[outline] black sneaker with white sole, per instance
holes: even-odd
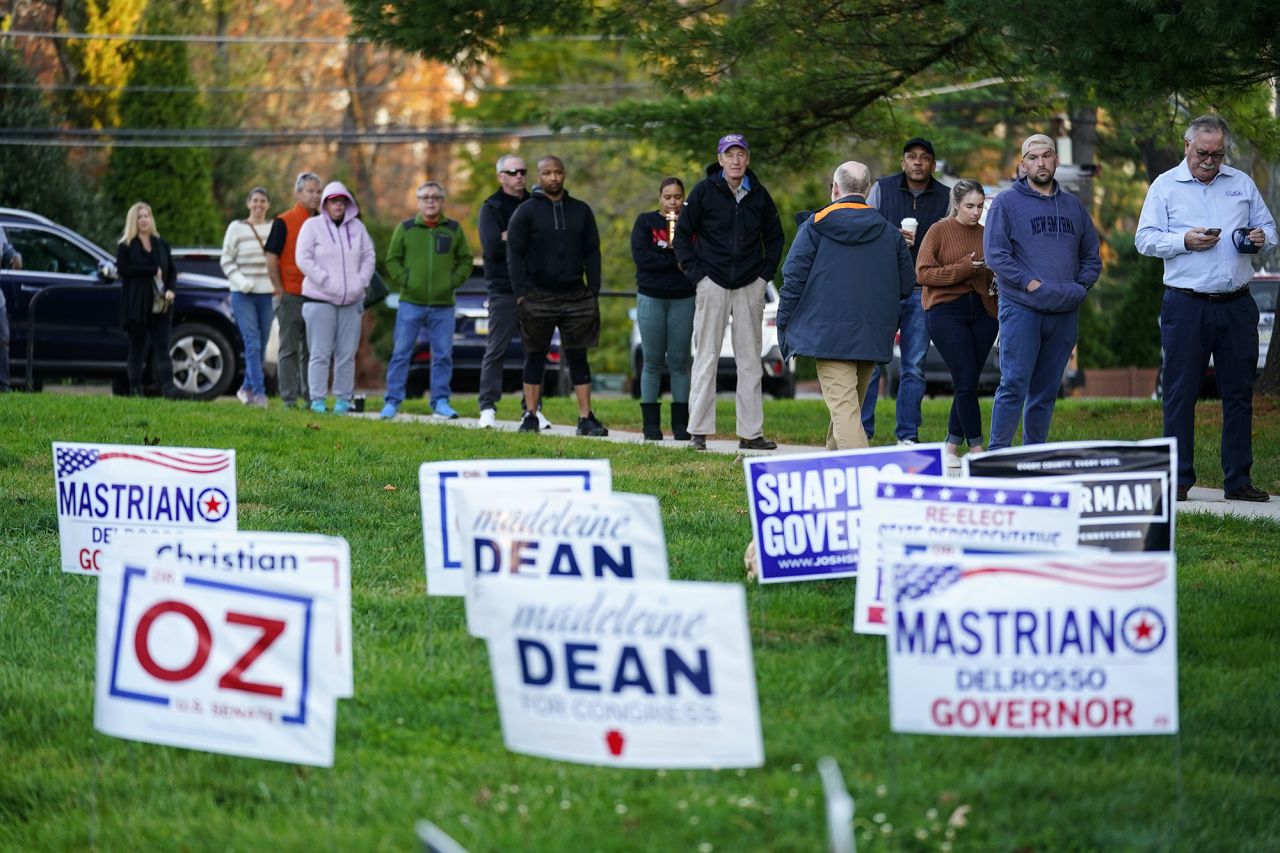
[[[518,429],[519,432],[528,432],[537,433],[540,428],[538,419],[535,414],[529,412],[525,412]]]

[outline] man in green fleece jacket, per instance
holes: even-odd
[[[440,182],[428,181],[417,189],[418,215],[396,226],[385,259],[392,286],[399,285],[400,297],[394,334],[393,351],[387,372],[385,404],[380,414],[383,419],[393,418],[404,399],[410,358],[421,328],[426,325],[432,354],[430,390],[430,402],[434,416],[457,419],[458,413],[449,405],[452,370],[452,348],[455,325],[455,292],[471,274],[473,257],[459,223],[442,215],[446,193]]]

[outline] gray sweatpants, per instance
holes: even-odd
[[[285,293],[276,308],[276,316],[279,326],[278,371],[280,397],[286,406],[291,406],[298,400],[309,401],[309,395],[307,375],[309,369],[307,344],[301,308],[307,303],[301,296]]]
[[[310,353],[308,365],[308,383],[311,402],[325,401],[330,362],[333,362],[333,394],[337,400],[351,401],[354,389],[355,357],[360,342],[362,302],[341,306],[312,301],[303,305],[303,318],[305,323],[307,344]]]

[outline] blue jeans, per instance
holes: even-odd
[[[1251,440],[1253,387],[1258,355],[1258,306],[1248,294],[1227,302],[1213,303],[1166,289],[1160,315],[1161,340],[1164,351],[1163,390],[1164,435],[1177,438],[1177,485],[1189,487],[1195,483],[1194,456],[1195,405],[1209,356],[1213,356],[1223,409],[1220,455],[1226,491],[1235,490],[1251,484],[1252,447]]]
[[[989,354],[998,330],[997,320],[988,315],[979,296],[971,292],[959,299],[934,306],[925,313],[929,334],[951,373],[954,387],[952,404],[949,417],[947,442],[958,445],[966,441],[969,446],[982,445],[983,434],[977,389],[982,369]]]
[[[918,432],[922,421],[921,406],[925,390],[923,365],[929,344],[929,335],[921,302],[922,289],[918,287],[900,301],[899,328],[899,347],[901,358],[901,377],[896,404],[896,436],[898,440],[918,440]],[[863,403],[862,425],[868,437],[873,436],[875,428],[875,413],[881,369],[878,364],[870,379],[867,393]]]
[[[431,372],[430,402],[433,407],[440,400],[449,400],[453,363],[452,353],[455,324],[455,306],[427,306],[401,301],[398,306],[393,341],[393,353],[388,363],[385,402],[397,406],[404,401],[409,362],[420,331],[425,326],[427,330],[432,357]]]
[[[641,377],[641,401],[647,403],[658,402],[661,391],[661,374],[665,366],[670,371],[672,402],[688,403],[691,380],[692,352],[691,348],[696,298],[664,299],[637,294],[637,323],[640,331],[643,362]]]
[[[263,367],[263,353],[269,337],[274,316],[273,297],[271,293],[251,294],[232,292],[231,297],[233,313],[243,341],[245,366],[243,389],[252,394],[265,396],[266,392]]]
[[[994,400],[989,450],[1011,446],[1020,419],[1023,425],[1023,444],[1030,445],[1046,442],[1064,371],[1077,340],[1078,328],[1078,310],[1062,313],[1044,314],[1001,299],[999,306],[1001,380]]]

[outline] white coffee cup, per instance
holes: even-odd
[[[918,227],[918,223],[916,219],[912,217],[902,218],[900,225],[901,230],[907,232],[910,236],[906,238],[908,245],[913,245],[916,232]]]

